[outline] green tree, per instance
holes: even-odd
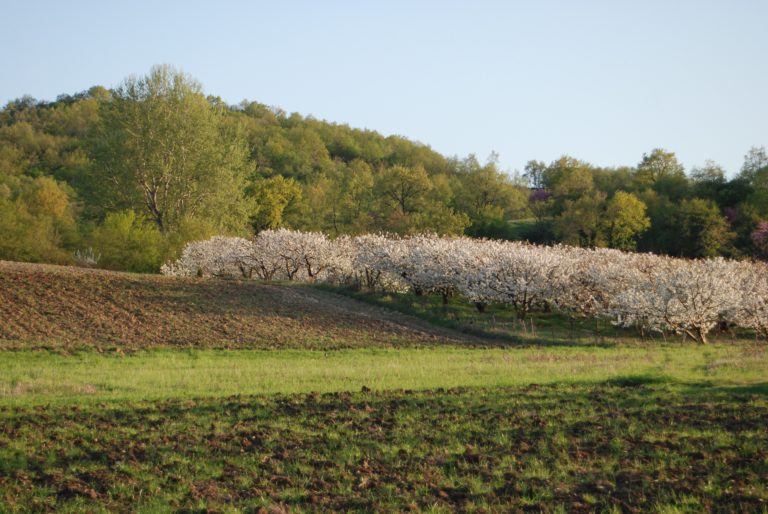
[[[751,183],[755,180],[759,172],[768,169],[768,154],[766,151],[765,147],[752,147],[746,155],[739,175]]]
[[[104,206],[107,211],[122,208],[145,211],[162,232],[173,231],[185,218],[196,217],[204,218],[224,231],[242,229],[247,218],[247,207],[243,199],[244,180],[248,170],[247,149],[242,138],[223,123],[225,113],[208,102],[199,84],[190,77],[166,65],[153,67],[148,75],[140,78],[130,77],[114,91],[111,100],[102,103],[101,123],[93,141],[92,151],[95,160],[92,177],[101,181]]]
[[[570,200],[574,200],[594,190],[594,181],[592,173],[592,167],[587,163],[569,156],[564,156],[550,164],[544,172],[543,181],[545,188],[552,192],[556,201]]]
[[[79,237],[74,216],[73,195],[71,189],[49,177],[12,177],[0,175],[0,258],[21,261],[67,263],[71,261],[70,251],[77,244]]]
[[[710,200],[695,198],[684,200],[680,205],[677,217],[678,223],[678,253],[683,256],[690,257],[712,257],[729,253],[734,236],[727,221],[722,215],[716,204]]]
[[[140,272],[157,272],[165,257],[164,238],[156,224],[141,217],[131,210],[127,210],[108,214],[102,224],[95,228],[90,237],[90,243],[96,253],[100,254],[99,266],[110,269]]]
[[[423,207],[428,193],[433,187],[432,183],[424,168],[420,166],[415,167],[393,166],[379,171],[375,186],[377,194],[387,206],[399,215],[410,215]]]
[[[678,161],[674,153],[660,148],[652,149],[651,154],[644,154],[642,159],[638,166],[635,174],[635,178],[641,185],[650,186],[661,180],[679,178],[685,179],[685,174],[684,167]]]
[[[619,191],[607,202],[605,213],[603,215],[603,226],[608,245],[612,248],[628,251],[632,251],[636,249],[638,237],[650,227],[650,220],[646,214],[646,206],[635,194]]]
[[[61,239],[52,219],[45,216],[41,217],[32,215],[23,202],[0,197],[0,259],[33,262],[49,262],[65,264],[71,262],[71,255],[61,247]]]
[[[594,190],[594,192],[580,196],[574,200],[565,200],[563,204],[563,212],[555,218],[554,230],[558,238],[563,242],[568,244],[586,247],[594,247],[605,246],[605,240],[601,221],[605,204],[605,194]]]
[[[459,169],[454,204],[457,210],[468,215],[474,226],[478,226],[495,222],[504,222],[511,218],[518,218],[528,211],[527,200],[527,194],[520,187],[513,183],[508,175],[498,170],[496,162],[492,159],[484,166],[480,166],[471,155]]]
[[[544,179],[547,166],[543,161],[531,160],[527,162],[523,176],[527,181],[530,188],[535,189],[540,189],[545,187]]]
[[[298,209],[302,199],[302,187],[297,181],[291,178],[285,178],[279,174],[272,177],[256,180],[247,188],[247,193],[254,201],[250,221],[254,231],[258,232],[268,229],[274,229],[284,226],[292,213]]]
[[[721,166],[708,159],[703,166],[691,168],[690,177],[694,194],[698,197],[710,199],[716,201],[719,199],[721,192],[726,184],[725,171]]]

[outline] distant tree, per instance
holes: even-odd
[[[739,175],[750,182],[754,182],[759,172],[768,169],[768,154],[766,151],[765,147],[751,147],[749,151],[745,156],[743,164]]]
[[[688,257],[712,257],[729,253],[729,248],[734,236],[727,221],[713,201],[697,198],[684,200],[681,204],[677,215],[678,227],[678,254]]]
[[[474,227],[494,223],[505,223],[509,219],[518,218],[527,211],[527,190],[514,184],[508,175],[498,170],[496,163],[491,161],[484,166],[463,166],[457,176],[458,180],[454,204],[457,210],[468,215]]]
[[[580,196],[574,200],[565,200],[564,205],[564,210],[555,220],[555,232],[561,241],[568,244],[585,247],[596,247],[605,246],[605,240],[601,223],[605,201],[605,194],[596,191],[591,193]]]
[[[691,168],[690,177],[693,184],[693,189],[696,196],[703,198],[711,199],[717,202],[719,200],[720,194],[726,184],[725,171],[722,167],[708,159],[703,166]]]
[[[544,178],[547,166],[544,162],[533,160],[531,160],[526,164],[523,176],[528,182],[529,188],[538,189],[545,187]]]
[[[276,229],[284,226],[288,215],[300,204],[302,197],[302,189],[300,184],[294,179],[278,175],[268,178],[258,179],[250,184],[246,190],[247,196],[253,199],[253,204],[250,222],[255,232],[270,229]]]
[[[0,172],[0,259],[5,259],[22,261],[67,263],[71,261],[71,251],[79,240],[76,224],[73,199],[71,188],[48,177],[15,177],[5,178],[10,183],[5,185]]]
[[[660,180],[672,178],[685,178],[684,167],[678,161],[674,153],[660,148],[656,148],[649,154],[644,154],[640,163],[638,164],[635,176],[637,181],[642,184],[648,186],[652,185]]]
[[[638,197],[631,193],[619,191],[608,201],[603,219],[603,224],[609,246],[620,250],[631,251],[636,249],[638,237],[650,227],[650,220],[646,214],[646,206]]]
[[[385,204],[396,211],[400,215],[406,215],[411,214],[423,207],[428,193],[433,186],[428,175],[423,167],[416,167],[394,166],[381,170],[378,174],[375,186],[378,194]]]
[[[725,182],[725,170],[718,164],[711,160],[707,160],[703,166],[699,167],[695,167],[691,169],[690,176],[691,180],[695,183],[710,183],[721,184]]]
[[[768,221],[760,221],[752,232],[751,234],[751,238],[754,244],[760,251],[763,257],[768,257]]]
[[[585,162],[568,156],[564,156],[549,165],[544,172],[543,179],[544,186],[553,193],[555,200],[576,199],[585,194],[594,190],[594,183],[591,166]]]
[[[543,222],[544,218],[549,215],[552,210],[553,201],[551,192],[539,189],[531,192],[528,199],[529,209],[533,214],[539,223]]]
[[[647,213],[651,221],[651,227],[638,238],[638,249],[643,252],[651,252],[661,254],[680,255],[679,244],[680,233],[679,228],[679,204],[672,201],[667,197],[659,194],[652,189],[647,189],[637,194],[639,198],[647,207]]]

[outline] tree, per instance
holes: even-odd
[[[546,188],[552,192],[556,200],[574,200],[594,190],[594,183],[591,166],[587,163],[569,156],[564,156],[549,165],[544,172],[543,177],[543,183]]]
[[[422,207],[427,194],[433,187],[428,175],[423,167],[414,167],[394,166],[380,171],[377,180],[376,187],[383,200],[400,213],[405,215],[414,213]]]
[[[677,217],[678,223],[678,253],[687,257],[712,257],[725,254],[734,236],[727,221],[722,215],[714,201],[697,198],[682,201]]]
[[[603,224],[609,247],[627,251],[635,250],[637,244],[637,238],[650,227],[650,220],[646,214],[646,206],[635,194],[619,191],[608,201],[603,220]]]
[[[684,167],[678,162],[674,152],[669,152],[661,148],[657,148],[652,150],[650,154],[644,154],[640,163],[638,164],[635,176],[639,183],[647,186],[652,185],[661,180],[672,178],[685,178]]]
[[[706,183],[723,184],[725,181],[725,170],[718,164],[711,160],[707,160],[703,166],[699,167],[695,167],[691,169],[690,176],[691,180],[695,183]]]
[[[108,214],[102,224],[97,227],[90,236],[90,242],[92,247],[100,256],[99,265],[110,269],[140,272],[157,272],[162,264],[164,256],[164,239],[157,226],[152,222],[130,210],[127,210]]]
[[[721,192],[726,184],[725,171],[721,166],[708,159],[702,167],[693,167],[690,173],[690,178],[693,184],[693,190],[696,196],[709,199],[716,201],[720,200]]]
[[[75,223],[71,189],[49,177],[6,177],[7,185],[2,182],[4,177],[0,173],[0,259],[7,259],[23,261],[67,263],[71,261],[69,250],[73,249],[79,238]]]
[[[505,223],[507,219],[514,218],[527,211],[527,193],[519,187],[514,184],[508,175],[499,171],[495,162],[491,161],[484,166],[462,166],[457,176],[458,182],[456,188],[455,207],[459,211],[467,214],[472,222],[473,234],[480,235],[477,230],[481,226],[497,222]]]
[[[113,92],[111,100],[103,103],[102,121],[92,143],[95,162],[92,175],[102,183],[103,198],[106,209],[125,208],[144,211],[162,232],[173,231],[185,217],[205,217],[213,224],[227,230],[240,229],[247,218],[243,194],[244,179],[247,171],[247,150],[241,137],[233,133],[223,122],[223,111],[212,106],[203,95],[201,87],[195,80],[169,66],[154,66],[144,78],[130,77]]]
[[[280,175],[254,181],[247,189],[247,195],[253,199],[255,204],[251,215],[250,222],[255,232],[270,229],[276,229],[283,226],[286,218],[292,211],[296,209],[302,198],[302,190],[300,184],[292,178],[285,178]]]
[[[760,171],[768,169],[768,154],[766,151],[765,147],[752,147],[746,155],[740,172],[740,176],[753,183]]]
[[[545,172],[547,167],[545,163],[541,161],[531,160],[526,164],[523,176],[528,182],[529,187],[533,189],[540,189],[545,187],[544,178]]]
[[[555,220],[555,231],[560,240],[568,244],[586,247],[596,247],[605,245],[601,222],[605,200],[605,195],[601,192],[596,191],[591,194],[585,194],[574,200],[565,200],[564,205],[564,210]]]

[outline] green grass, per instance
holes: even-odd
[[[695,390],[667,384],[646,384],[636,379],[613,383],[433,390],[254,396],[56,406],[0,407],[0,511],[112,512],[117,511],[255,512],[264,507],[267,512],[359,511],[488,512],[532,511],[557,512],[707,512],[765,512],[768,499],[768,392],[764,383],[749,391],[704,387]]]
[[[432,348],[418,349],[376,349],[325,351],[278,350],[270,351],[228,350],[148,350],[126,355],[85,351],[66,356],[46,351],[0,352],[0,404],[13,405],[175,398],[252,394],[358,391],[364,386],[378,390],[401,388],[412,389],[431,389],[441,387],[482,387],[561,383],[593,383],[625,377],[641,377],[677,383],[750,386],[768,380],[768,352],[764,346],[744,345],[715,345],[705,348],[693,345],[668,344],[624,347],[572,347],[492,349]]]

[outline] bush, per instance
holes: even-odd
[[[165,255],[165,240],[158,228],[150,222],[137,216],[135,212],[130,210],[126,210],[117,213],[109,214],[102,224],[95,228],[91,235],[91,245],[96,253],[101,255],[100,266],[109,269],[139,272],[158,272]]]

